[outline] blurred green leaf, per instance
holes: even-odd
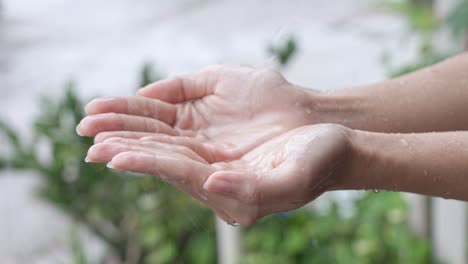
[[[86,257],[83,246],[79,238],[76,227],[72,227],[70,233],[70,239],[72,252],[73,260],[72,264],[89,264],[89,263]]]
[[[172,263],[175,258],[177,254],[177,251],[174,244],[173,244],[169,241],[167,241],[167,242],[163,244],[149,255],[147,258],[145,263],[151,264],[154,263],[162,263],[160,264],[168,263]]]
[[[268,49],[269,53],[274,56],[281,66],[286,66],[288,62],[292,59],[293,55],[297,52],[297,43],[294,37],[290,35],[287,39],[282,42],[274,44],[271,44]]]
[[[428,241],[419,238],[410,231],[406,223],[407,213],[407,206],[400,194],[391,192],[381,192],[377,194],[368,192],[355,201],[356,211],[350,216],[344,216],[340,214],[337,204],[332,204],[326,212],[316,212],[304,209],[296,210],[289,213],[270,216],[255,226],[246,229],[244,233],[245,250],[244,263],[253,263],[262,259],[281,259],[281,263],[335,263],[339,264],[356,263],[380,263],[384,264],[403,263],[413,263],[417,264],[438,263],[435,259],[427,258],[430,254],[430,246]]]
[[[403,14],[407,19],[409,24],[413,30],[424,33],[431,33],[438,27],[439,23],[438,19],[434,13],[432,3],[431,1],[415,1],[405,0],[395,1],[387,0],[383,2],[383,6],[389,10]]]
[[[4,134],[9,143],[15,148],[18,149],[22,149],[22,147],[18,138],[16,131],[5,123],[4,121],[0,120],[0,132]]]
[[[450,27],[455,38],[455,39],[459,39],[464,36],[465,33],[468,32],[468,1],[466,0],[461,0],[458,5],[454,8],[447,21],[447,23]]]

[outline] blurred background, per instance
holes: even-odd
[[[336,192],[327,194],[305,208],[291,212],[272,215],[250,228],[230,227],[215,219],[210,211],[154,177],[130,175],[109,170],[102,165],[84,163],[85,154],[92,141],[75,135],[75,126],[83,115],[83,105],[93,97],[108,95],[131,95],[140,86],[167,76],[193,71],[212,63],[251,64],[278,68],[292,82],[323,91],[378,81],[429,65],[468,48],[468,0],[297,0],[293,1],[267,0],[258,1],[184,0],[163,1],[153,0],[78,0],[0,0],[0,216],[0,258],[2,263],[71,263],[75,264],[108,263],[365,263],[468,263],[468,232],[467,203],[393,192]]]

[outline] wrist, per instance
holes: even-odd
[[[309,120],[310,124],[329,123],[339,124],[354,129],[365,129],[365,123],[362,122],[366,111],[367,105],[365,97],[357,94],[352,93],[349,91],[339,90],[328,92],[319,92],[314,90],[306,89],[305,88],[307,96],[307,104],[308,108],[313,114],[311,119]]]
[[[352,130],[349,137],[349,154],[346,165],[346,169],[336,189],[349,190],[363,190],[376,189],[399,190],[398,182],[403,176],[407,174],[406,165],[411,155],[406,155],[407,153],[403,152],[409,143],[398,134],[388,134],[371,132],[356,130]]]
[[[374,181],[373,183],[371,177],[374,165],[378,163],[377,161],[379,157],[373,141],[373,133],[357,130],[352,130],[349,134],[349,152],[345,170],[342,174],[341,180],[339,183],[338,189],[345,190],[354,190],[371,189],[376,188]]]

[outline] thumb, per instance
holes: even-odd
[[[257,203],[259,198],[258,181],[259,178],[258,175],[252,173],[235,171],[217,171],[210,175],[204,183],[203,187],[206,191],[214,193],[240,201],[240,202],[248,204]]]

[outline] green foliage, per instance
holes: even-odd
[[[268,49],[269,53],[274,56],[274,57],[282,67],[286,66],[287,64],[293,56],[297,51],[297,43],[294,37],[290,35],[287,39],[282,42],[274,44],[271,44]]]
[[[431,50],[427,50],[429,51],[421,51],[419,57],[418,55],[417,59],[405,65],[402,65],[397,68],[393,69],[389,66],[389,76],[394,77],[400,76],[417,70],[434,64],[439,62],[449,57],[451,55],[441,54],[440,54]]]
[[[87,150],[92,144],[92,139],[77,136],[74,129],[83,116],[83,105],[78,99],[73,89],[73,85],[69,84],[63,97],[56,101],[43,97],[40,114],[34,125],[34,137],[31,143],[18,138],[16,131],[4,123],[0,123],[0,130],[9,143],[13,153],[3,164],[13,168],[34,170],[40,174],[45,182],[41,195],[46,199],[83,224],[108,244],[110,254],[115,254],[126,263],[214,263],[216,258],[214,225],[211,211],[182,194],[169,185],[162,182],[153,176],[137,176],[113,171],[100,164],[84,163]],[[205,249],[202,255],[193,251],[193,243],[204,242]],[[39,143],[47,146],[51,159],[43,160],[47,153],[39,149]],[[75,251],[80,249],[75,242],[73,247]]]
[[[411,27],[421,38],[419,53],[415,60],[407,64],[394,69],[387,65],[389,69],[389,75],[393,77],[402,75],[434,64],[454,55],[457,51],[442,52],[438,51],[433,47],[432,43],[435,31],[442,26],[446,26],[453,32],[454,41],[458,41],[464,36],[468,36],[468,0],[459,0],[458,4],[453,10],[446,20],[437,19],[433,11],[433,1],[421,0],[402,0],[396,1],[386,0],[384,2],[386,7],[403,14],[407,19]],[[388,58],[383,62],[388,64]]]
[[[421,1],[401,0],[397,1],[393,0],[385,0],[384,3],[384,7],[388,8],[388,9],[402,14],[406,17],[408,22],[412,29],[418,32],[428,33],[429,34],[433,32],[439,25],[438,20],[433,11],[432,1]]]
[[[109,170],[104,165],[84,163],[87,150],[92,144],[92,139],[76,136],[75,126],[83,117],[83,106],[74,92],[73,85],[69,84],[63,97],[55,101],[44,97],[40,114],[34,125],[34,135],[32,143],[16,136],[16,131],[4,123],[0,124],[0,130],[9,143],[13,153],[5,163],[13,168],[34,170],[41,175],[45,183],[41,193],[44,198],[83,224],[109,246],[109,255],[115,255],[126,264],[143,263],[192,263],[197,264],[216,263],[215,230],[211,211],[188,198],[169,185],[152,176],[138,176]],[[255,226],[244,230],[245,255],[242,263],[435,263],[427,258],[429,249],[428,241],[416,238],[408,229],[405,222],[407,208],[398,193],[369,193],[355,202],[356,210],[350,218],[342,216],[337,204],[333,204],[327,211],[317,212],[303,209],[268,217]],[[76,234],[72,234],[71,248],[74,253],[73,263],[90,263]],[[151,69],[146,67],[143,85],[150,81]],[[38,147],[45,144],[49,148],[50,160],[45,159],[48,155]]]
[[[246,251],[243,263],[249,264],[260,263],[333,263],[337,264],[360,263],[390,263],[421,263],[428,264],[437,262],[432,259],[428,259],[430,248],[428,241],[422,240],[411,233],[406,223],[407,209],[405,202],[398,193],[384,192],[377,194],[369,192],[355,201],[355,210],[351,216],[346,217],[341,215],[338,206],[335,202],[325,212],[316,212],[305,209],[297,210],[287,214],[279,214],[271,216],[255,226],[246,230],[244,238]]]
[[[73,227],[70,232],[70,240],[72,253],[73,259],[72,263],[75,264],[88,264],[90,263],[87,259],[82,243],[79,238],[78,233],[75,227]]]
[[[456,39],[459,39],[465,35],[468,31],[468,0],[460,0],[458,6],[457,6],[449,17],[447,21],[448,24],[452,31],[453,35]]]
[[[152,64],[150,63],[145,63],[142,69],[139,88],[140,87],[143,87],[151,83],[155,80],[161,79],[162,77],[154,71],[154,68]]]

